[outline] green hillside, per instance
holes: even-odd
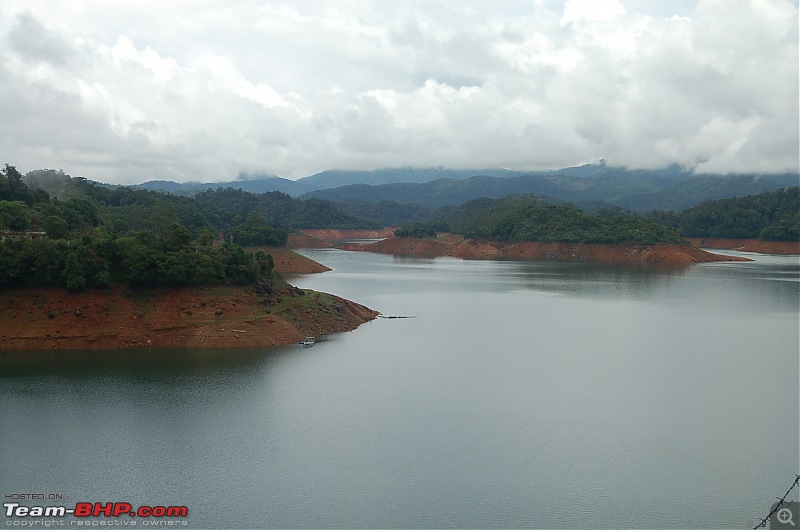
[[[285,245],[290,227],[364,228],[372,225],[342,212],[331,203],[317,199],[301,201],[278,192],[258,195],[230,189],[203,192],[196,198],[123,187],[110,188],[82,178],[72,178],[62,172],[38,171],[28,175],[27,182],[15,167],[7,164],[0,172],[0,285],[58,286],[76,290],[121,282],[136,286],[173,285],[244,284],[271,280],[272,258],[263,252],[246,252],[241,246],[279,247]]]
[[[484,198],[468,202],[445,213],[433,221],[409,225],[398,231],[396,235],[406,235],[416,237],[431,237],[437,231],[449,231],[469,238],[505,241],[528,241],[613,244],[626,242],[646,244],[665,243],[685,244],[686,240],[674,229],[641,215],[590,215],[575,207],[567,204],[554,205],[545,203],[534,196],[526,196],[497,199]]]
[[[796,186],[791,188],[742,197],[705,202],[695,207],[678,214],[671,212],[653,212],[653,218],[677,228],[681,233],[688,237],[755,238],[774,241],[800,241],[800,187]]]

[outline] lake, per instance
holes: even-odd
[[[397,318],[378,319],[347,333],[318,338],[316,345],[233,351],[42,352],[39,365],[10,369],[7,362],[15,354],[0,354],[0,494],[38,493],[64,497],[63,502],[128,502],[134,505],[186,505],[190,528],[334,527],[543,528],[752,528],[791,483],[800,467],[798,392],[800,268],[797,257],[750,255],[757,261],[706,264],[677,269],[643,265],[417,259],[333,250],[304,250],[304,254],[334,270],[290,279],[297,286],[341,295]]]

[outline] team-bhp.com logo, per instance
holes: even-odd
[[[26,506],[16,502],[4,502],[3,507],[6,518],[24,519],[29,518],[63,518],[69,516],[77,518],[121,518],[125,517],[138,518],[154,518],[158,520],[177,518],[186,518],[188,514],[188,506],[141,506],[135,507],[129,502],[109,502],[101,503],[79,502],[72,506]],[[70,520],[71,525],[78,524],[85,522],[87,527],[92,519],[80,520]],[[131,526],[136,525],[135,520],[130,520]],[[7,519],[6,526],[18,526],[10,524]],[[142,520],[143,525],[147,522]],[[185,525],[186,521],[181,521]]]

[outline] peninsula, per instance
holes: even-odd
[[[673,264],[685,264],[725,261],[751,261],[743,257],[714,254],[692,245],[663,243],[649,245],[633,243],[604,244],[520,241],[510,242],[468,239],[461,235],[442,233],[430,238],[396,237],[393,228],[379,231],[351,230],[302,230],[302,236],[291,235],[288,244],[295,246],[328,246],[351,239],[376,239],[376,242],[340,243],[340,248],[352,251],[362,251],[427,258],[446,256],[467,259],[505,259],[528,260],[549,259],[553,260],[615,262],[639,262]]]
[[[276,282],[270,293],[260,286],[219,285],[134,289],[124,284],[76,291],[59,288],[29,287],[5,287],[0,305],[0,350],[105,349],[140,348],[249,348],[297,343],[305,336],[319,336],[352,330],[378,316],[378,312],[351,301],[329,294],[299,289],[284,282]],[[329,269],[288,249],[272,249],[276,271],[284,274],[321,272]]]
[[[451,256],[466,259],[491,259],[585,261],[612,262],[639,262],[673,264],[686,264],[722,261],[751,261],[747,258],[714,254],[691,245],[666,244],[662,243],[649,245],[633,243],[602,244],[524,241],[509,242],[467,239],[462,236],[447,234],[441,234],[434,239],[421,239],[405,237],[392,237],[373,244],[348,244],[341,247],[347,250],[372,252],[423,257]]]

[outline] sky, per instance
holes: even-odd
[[[607,165],[649,169],[675,164],[704,173],[767,173],[799,170],[798,0],[242,0],[223,2],[216,0],[3,0],[0,4],[0,159],[24,172],[48,167],[103,182],[127,185],[156,179],[209,182],[231,180],[242,174],[269,174],[295,179],[329,169],[370,169],[394,167],[549,169],[606,161]]]

